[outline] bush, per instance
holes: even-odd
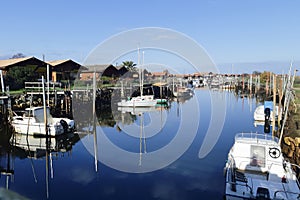
[[[38,78],[38,73],[35,73],[35,68],[37,67],[33,66],[19,67],[16,66],[9,69],[5,76],[5,83],[9,86],[11,90],[17,90],[21,89],[25,87],[25,82],[36,81],[39,77]]]

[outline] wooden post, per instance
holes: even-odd
[[[283,94],[282,87],[283,83],[282,76],[279,81],[279,92],[278,90],[279,98],[278,113],[278,123],[277,127],[278,125],[278,130],[280,130],[281,123],[280,125],[280,123],[282,118],[282,114],[281,109],[282,111],[282,106],[281,101],[282,103]]]
[[[269,77],[266,81],[265,89],[266,93],[266,97],[269,93]]]
[[[55,91],[54,96],[54,105],[56,109],[57,103],[57,91],[55,89],[54,93]]]
[[[273,116],[272,125],[272,135],[275,136],[275,129],[276,113],[276,76],[277,75],[273,74],[273,114],[272,118]]]
[[[95,170],[97,173],[98,169],[98,149],[97,140],[97,136],[96,127],[97,129],[96,122],[96,73],[94,70],[93,77],[93,99],[92,97],[93,101],[93,128],[94,144],[94,156]]]
[[[242,73],[242,90],[244,91],[245,86],[244,83],[244,75]]]
[[[258,75],[258,90],[260,90],[260,75]]]
[[[250,97],[252,94],[252,74],[250,74],[249,88],[250,90]]]
[[[49,69],[49,64],[47,64],[47,104],[49,107],[50,103],[50,78],[48,77],[50,76],[49,72],[50,74]]]
[[[96,112],[95,108],[96,110],[96,73],[94,70],[93,77],[93,99],[92,97],[93,101],[93,114],[94,116]]]
[[[272,79],[271,72],[269,72],[269,78],[270,76],[269,82],[270,80],[269,85],[269,91],[271,95],[272,87]]]
[[[124,98],[124,87],[123,80],[121,80],[121,98]]]
[[[46,98],[45,95],[46,95],[45,93],[44,76],[42,76],[42,83],[43,95],[43,99],[44,115],[44,119],[45,131],[47,137],[48,135],[47,118],[46,102]]]
[[[5,90],[4,87],[5,89],[4,84],[4,80],[2,70],[0,70],[0,74],[1,84],[2,92],[4,95],[5,92]]]

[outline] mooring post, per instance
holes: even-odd
[[[283,96],[282,86],[283,84],[282,75],[281,78],[279,80],[279,86],[278,93],[279,97],[278,112],[278,116],[277,123],[278,129],[279,131],[281,126],[282,112],[282,104],[281,104]]]
[[[273,114],[272,118],[273,116],[272,125],[272,135],[275,136],[275,129],[276,113],[276,92],[277,94],[276,90],[277,92],[276,87],[276,74],[273,74]]]

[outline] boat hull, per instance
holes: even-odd
[[[225,199],[228,200],[249,200],[252,198],[245,198],[237,196],[231,195],[227,194],[229,195],[225,195]]]
[[[157,104],[167,104],[168,102],[168,100],[166,99],[157,99]]]
[[[133,97],[132,99],[128,100],[122,100],[122,101],[117,103],[118,106],[123,107],[148,107],[155,106],[157,103],[157,101],[153,99],[153,95],[147,95],[143,96]]]
[[[16,122],[12,122],[12,126],[14,127],[14,131],[17,133],[23,134],[34,135],[42,135],[46,136],[46,131],[45,126],[44,124],[38,123],[29,124],[29,128],[28,125],[28,124]],[[49,136],[53,136],[60,135],[64,133],[64,130],[62,126],[58,124],[56,125],[52,125],[48,126],[48,133],[47,133]]]
[[[120,102],[119,101],[118,106],[127,107],[145,107],[154,106],[156,105],[156,101],[152,102]]]
[[[23,115],[17,115],[13,117],[12,124],[13,128],[16,133],[32,135],[44,136],[48,135],[49,136],[54,136],[61,135],[61,134],[69,132],[75,129],[75,125],[74,120],[72,120],[65,118],[53,118],[50,112],[49,108],[46,108],[47,120],[48,125],[47,126],[47,134],[46,131],[44,120],[44,108],[42,107],[33,107],[31,108],[27,108],[23,113]]]

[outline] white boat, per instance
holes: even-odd
[[[210,89],[218,89],[220,87],[221,83],[221,81],[219,77],[213,77],[210,84]]]
[[[257,121],[265,121],[265,107],[264,105],[261,105],[257,106],[254,112],[254,120]],[[278,106],[276,106],[275,116],[277,119],[278,115],[278,110],[279,110]],[[271,111],[270,114],[270,121],[273,121],[273,111]]]
[[[193,96],[194,92],[194,89],[193,88],[183,87],[177,87],[177,90],[173,92],[173,95],[176,97],[184,97]]]
[[[117,105],[121,107],[148,107],[155,106],[157,102],[154,98],[154,95],[143,95],[143,72],[142,67],[140,67],[139,74],[140,93],[140,95],[135,97],[132,97],[126,100],[121,100],[121,102],[118,102]],[[139,48],[138,51],[138,65],[140,64],[139,59]]]
[[[156,107],[154,106],[150,107],[118,107],[118,111],[122,111],[120,112],[124,113],[128,112],[134,115],[141,114],[139,113],[151,112],[156,111]]]
[[[16,133],[26,134],[31,135],[42,135],[46,136],[46,132],[44,120],[44,108],[42,107],[31,107],[33,108],[28,108],[24,111],[22,116],[17,115],[13,117],[12,121],[12,125]],[[51,116],[49,108],[47,106],[47,110],[48,134],[50,136],[54,136],[62,134],[67,132],[70,131],[75,128],[75,125],[74,120],[72,120],[65,118],[54,118]]]
[[[276,200],[283,200],[300,199],[300,194],[299,183],[293,170],[290,163],[282,157],[280,144],[278,144],[278,139],[269,135],[253,133],[240,133],[235,136],[235,142],[230,150],[225,168],[225,177],[226,179],[225,194],[227,200],[245,199]]]
[[[155,106],[157,103],[157,101],[155,100],[153,95],[140,95],[142,96],[133,97],[127,100],[123,100],[117,104],[118,106],[125,107],[148,107]]]

